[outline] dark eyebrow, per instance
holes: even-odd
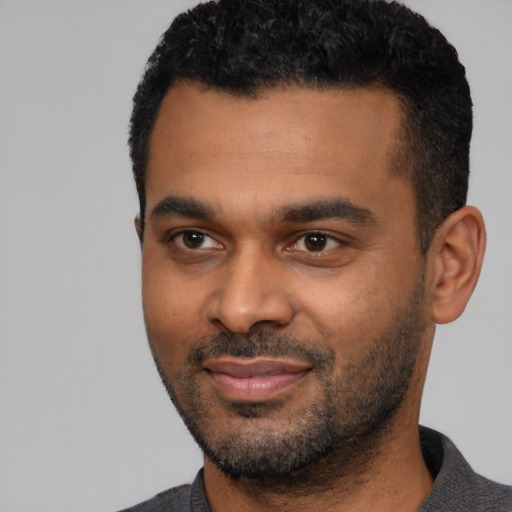
[[[181,216],[196,219],[208,219],[213,217],[213,212],[210,207],[196,200],[189,198],[171,196],[167,196],[158,203],[152,211],[150,215],[151,218],[158,217],[177,216]]]
[[[337,198],[285,206],[279,210],[277,215],[273,216],[273,222],[279,221],[284,222],[310,222],[325,219],[341,219],[355,225],[374,225],[377,221],[375,215],[368,209],[355,205],[349,200],[345,198]],[[185,197],[167,196],[158,203],[150,214],[150,218],[159,217],[180,216],[194,219],[205,220],[213,218],[214,213],[211,207],[197,200]]]
[[[282,209],[280,213],[281,219],[286,222],[306,222],[327,219],[341,219],[355,225],[373,225],[377,223],[377,219],[373,213],[367,209],[353,204],[350,200],[343,198],[330,199],[317,201],[310,203],[300,204],[288,206]]]

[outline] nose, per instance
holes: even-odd
[[[209,321],[219,328],[240,334],[245,334],[254,329],[255,326],[282,327],[290,323],[294,316],[294,307],[286,288],[286,280],[283,275],[283,269],[279,268],[278,262],[271,261],[271,258],[254,254],[241,254],[227,263],[223,271],[219,273],[217,287],[207,306],[207,314]]]

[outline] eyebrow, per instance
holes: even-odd
[[[286,222],[308,222],[329,219],[341,219],[355,225],[367,226],[377,224],[377,217],[368,209],[355,205],[349,200],[345,198],[335,198],[307,203],[288,206],[282,209],[280,213],[280,218]]]
[[[209,219],[214,216],[213,210],[205,204],[193,199],[189,198],[172,196],[168,196],[159,202],[152,211],[150,217],[162,217],[179,216],[201,220]]]
[[[271,223],[282,222],[310,222],[328,219],[341,219],[355,225],[367,226],[376,224],[377,220],[374,214],[368,209],[354,205],[349,199],[337,197],[336,198],[289,205],[282,208],[270,218]],[[158,203],[150,214],[150,218],[179,216],[201,220],[207,220],[215,217],[214,209],[206,204],[191,198],[172,196],[167,196]]]

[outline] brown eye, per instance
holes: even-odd
[[[191,250],[198,249],[217,249],[222,246],[210,236],[204,232],[192,230],[186,230],[177,234],[172,237],[172,242],[182,248]]]
[[[203,233],[190,231],[192,232],[187,232],[182,234],[183,245],[188,248],[193,249],[199,248],[204,242],[205,236]]]
[[[315,233],[304,236],[304,244],[307,250],[312,252],[324,250],[327,244],[328,240],[328,236],[318,233]]]
[[[336,249],[345,243],[341,240],[326,233],[318,232],[310,232],[303,235],[292,245],[291,250],[299,251],[307,253],[321,253]]]

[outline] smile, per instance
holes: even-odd
[[[283,360],[266,358],[259,358],[245,359],[228,357],[206,361],[203,365],[215,388],[226,398],[231,400],[251,402],[259,402],[273,398],[291,388],[304,378],[312,368],[308,364]]]

